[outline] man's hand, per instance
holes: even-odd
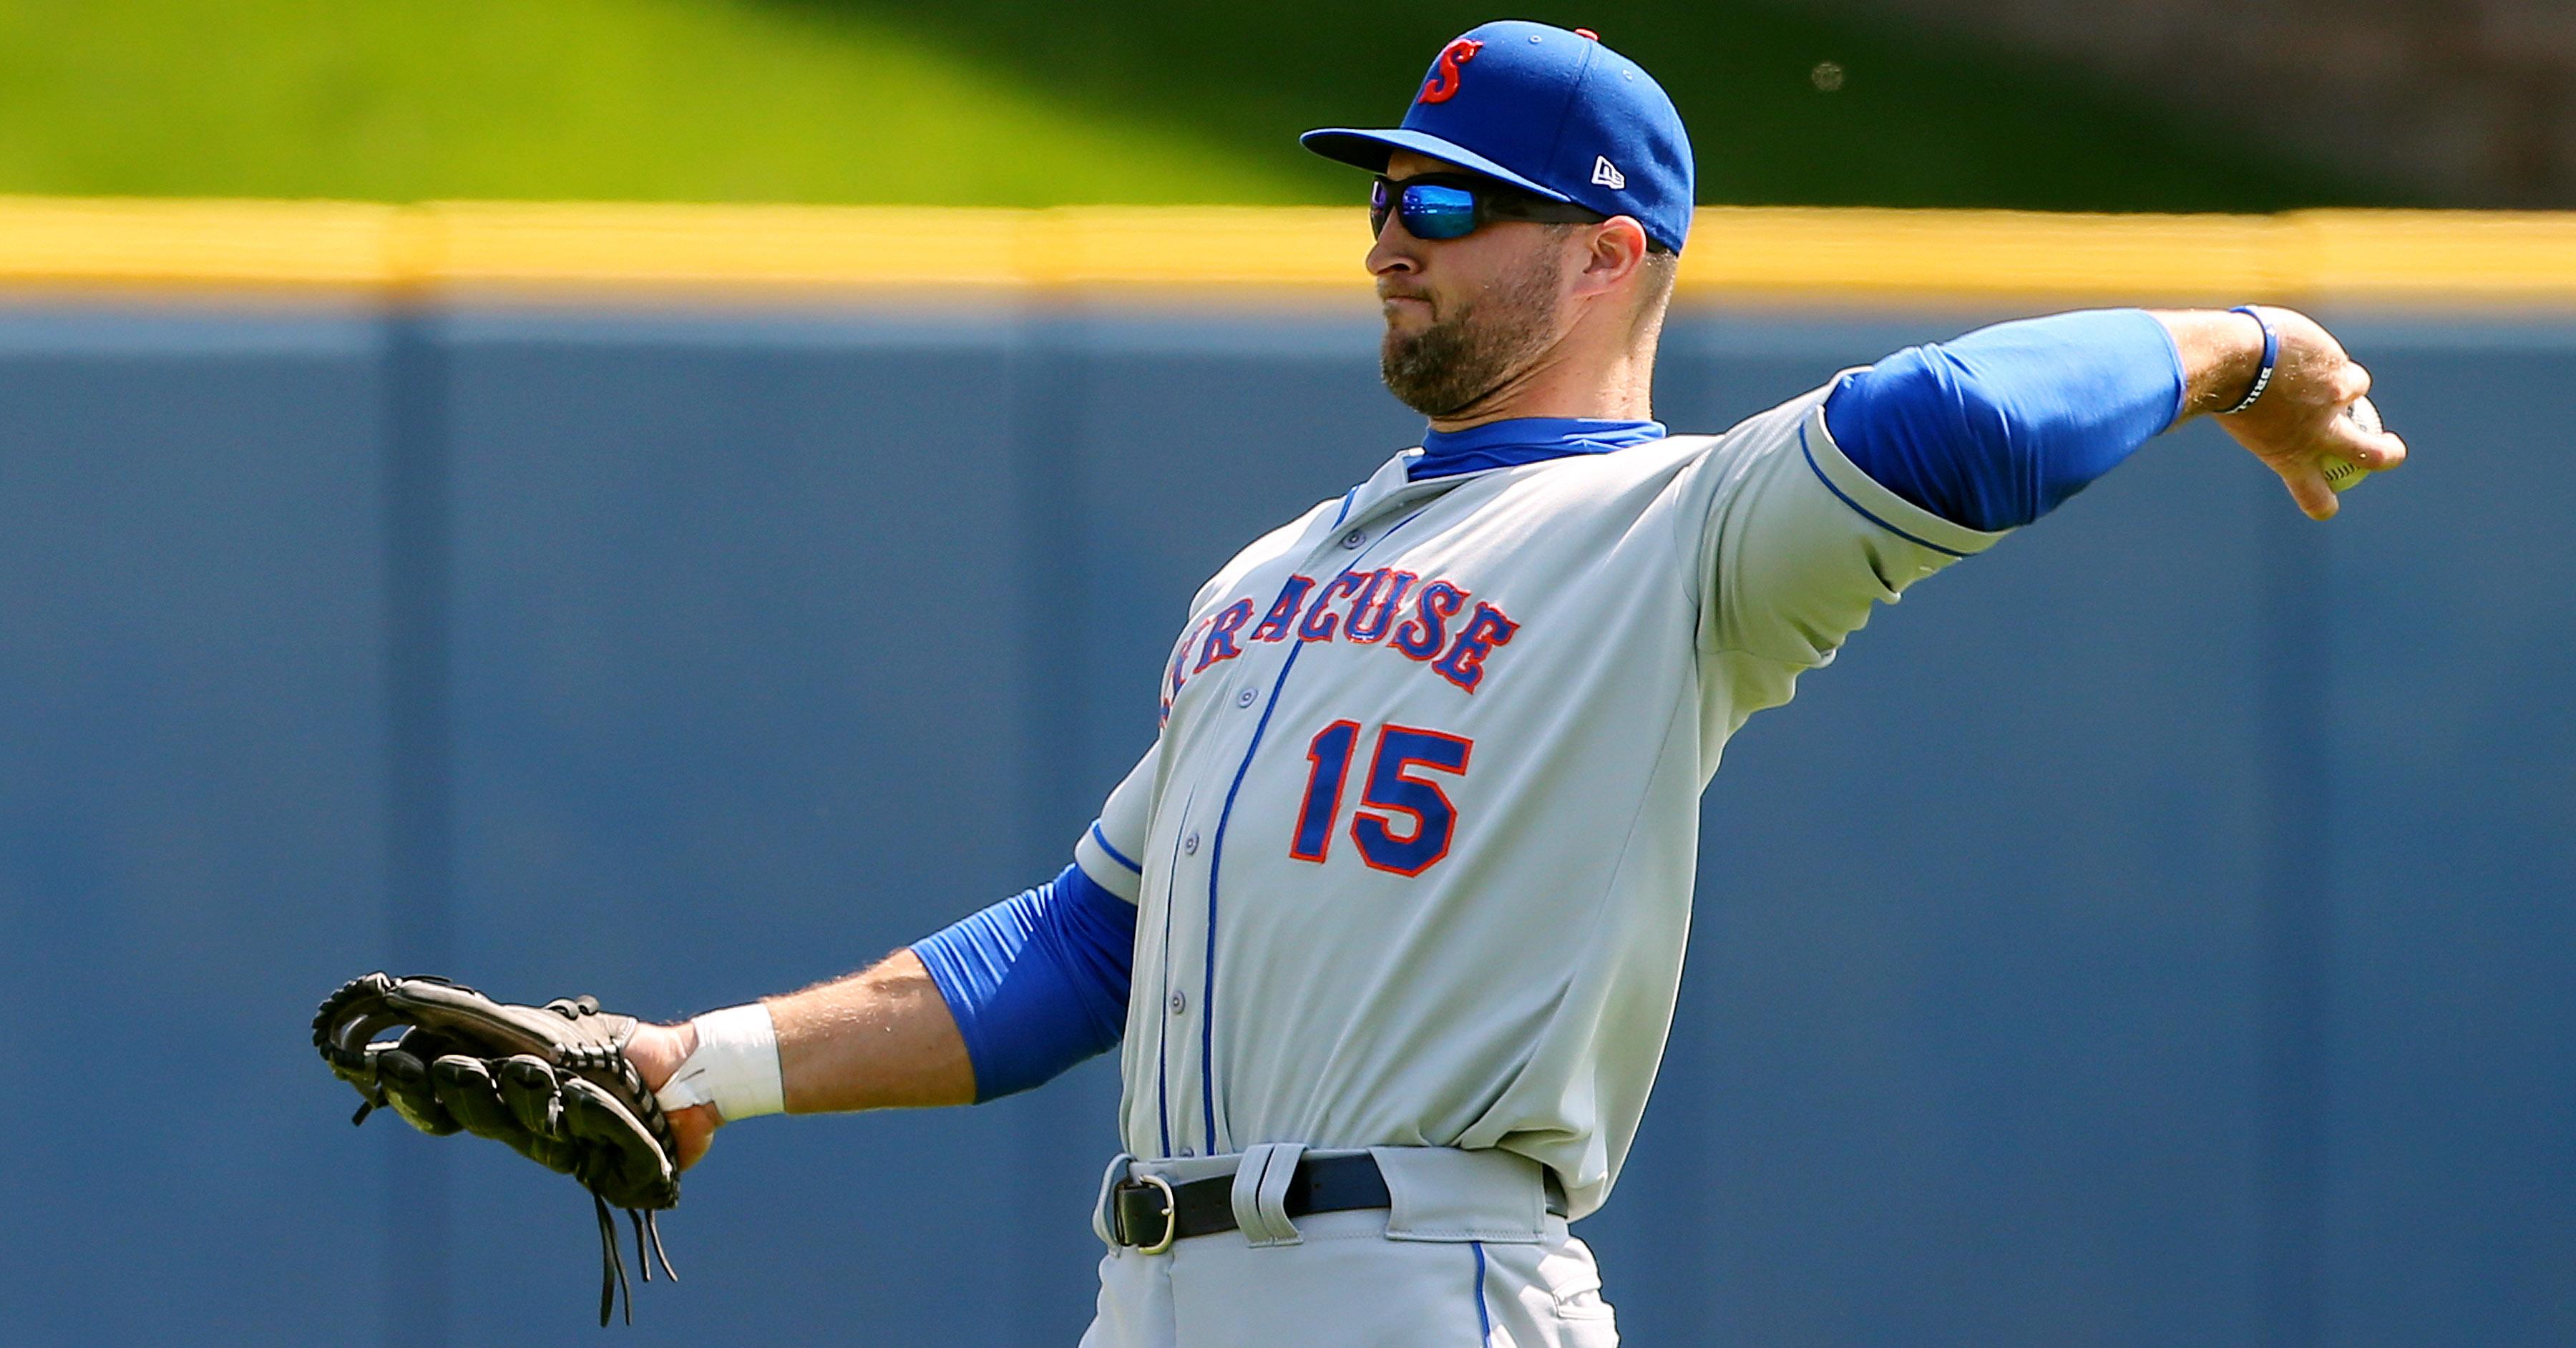
[[[2300,508],[2314,520],[2330,519],[2338,510],[2338,497],[2326,481],[2321,461],[2331,453],[2375,472],[2397,466],[2407,456],[2404,442],[2393,433],[2368,431],[2344,412],[2370,388],[2370,376],[2322,326],[2296,311],[2263,305],[2260,310],[2279,336],[2279,349],[2270,383],[2251,409],[2218,419],[2227,432],[2281,477]],[[2218,413],[2242,400],[2257,375],[2263,342],[2260,326],[2249,316],[2231,311],[2158,312],[2174,335],[2187,377],[2184,416]]]
[[[676,1026],[639,1024],[623,1051],[637,1069],[648,1089],[659,1091],[696,1047],[697,1035],[695,1025],[685,1022]],[[677,1147],[677,1164],[681,1171],[693,1166],[710,1148],[713,1134],[723,1121],[716,1107],[710,1104],[666,1112]]]

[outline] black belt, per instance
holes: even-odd
[[[1122,1180],[1112,1189],[1112,1231],[1117,1243],[1159,1252],[1177,1240],[1239,1229],[1233,1206],[1234,1177],[1221,1176],[1175,1184],[1151,1175]],[[1356,1154],[1329,1158],[1300,1157],[1283,1200],[1283,1211],[1291,1218],[1318,1213],[1391,1207],[1391,1194],[1373,1155]],[[1567,1209],[1552,1172],[1547,1178],[1547,1211],[1561,1217]]]

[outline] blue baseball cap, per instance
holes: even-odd
[[[1382,173],[1394,149],[1407,149],[1452,163],[1551,200],[1571,202],[1605,215],[1633,215],[1654,242],[1678,251],[1688,234],[1694,203],[1694,162],[1683,123],[1665,91],[1642,68],[1586,32],[1523,21],[1499,21],[1480,26],[1447,44],[1435,59],[1398,129],[1325,128],[1305,132],[1300,143],[1323,157]]]

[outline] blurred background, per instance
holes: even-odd
[[[1431,45],[1495,15],[1471,4],[1315,0],[1292,8],[1114,0],[1072,8],[1033,0],[557,0],[546,4],[389,0],[354,7],[301,0],[13,0],[0,10],[0,189],[28,192],[408,199],[463,197],[1049,205],[1067,202],[1343,202],[1351,184],[1328,163],[1281,152],[1282,138],[1308,126],[1399,116]],[[2072,8],[2026,0],[1831,0],[1762,4],[1630,0],[1602,5],[1590,26],[1659,75],[1693,128],[1707,202],[2181,210],[2408,204],[2552,206],[2576,205],[2576,22],[2562,0],[2121,0]]]
[[[667,1019],[841,973],[1048,874],[1152,731],[1156,670],[1191,590],[1242,542],[1366,474],[1421,430],[1378,386],[1359,177],[1296,150],[1298,129],[1396,119],[1441,42],[1495,13],[1457,5],[595,0],[546,3],[0,0],[0,1076],[0,1340],[19,1344],[535,1345],[588,1335],[596,1256],[584,1197],[495,1149],[343,1122],[354,1103],[306,1043],[312,1003],[367,968],[449,972],[512,999],[578,992]],[[1712,431],[1894,348],[2011,315],[2092,303],[2298,303],[2343,333],[2417,457],[2317,527],[2208,426],[2177,432],[2039,526],[1881,613],[1846,658],[1743,731],[1708,796],[1690,968],[1665,1070],[1620,1192],[1584,1226],[1634,1345],[2561,1345],[2576,1342],[2575,609],[2561,595],[2576,486],[2576,13],[2560,0],[1610,3],[1521,14],[1594,29],[1665,81],[1694,131],[1705,210],[1659,370],[1659,415]],[[1097,1247],[1085,1226],[1118,1086],[1110,1062],[978,1110],[764,1121],[726,1132],[666,1229],[685,1283],[640,1289],[631,1344],[1072,1344],[1088,1317]]]

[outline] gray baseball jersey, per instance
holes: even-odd
[[[1086,874],[1139,908],[1123,1057],[1123,1144],[1145,1158],[1230,1153],[1257,1142],[1510,1149],[1553,1168],[1577,1218],[1599,1207],[1615,1181],[1647,1100],[1675,1007],[1695,872],[1700,795],[1728,738],[1752,712],[1787,701],[1799,674],[1827,663],[1872,604],[1999,538],[1946,521],[1897,497],[1853,467],[1825,432],[1822,388],[1724,432],[1412,482],[1407,450],[1362,484],[1247,547],[1201,589],[1166,669],[1163,730],[1076,848]]]

